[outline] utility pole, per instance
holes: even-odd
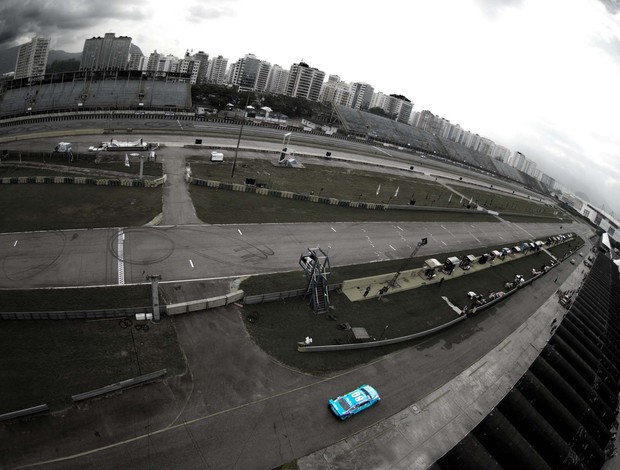
[[[250,96],[250,92],[248,92],[248,93],[245,106],[243,110],[243,116],[236,147],[231,173],[231,178],[233,178],[237,160],[239,147],[243,129],[245,123],[246,113],[249,102]]]
[[[392,279],[388,283],[389,287],[393,287],[397,286],[397,282],[398,278],[402,272],[406,269],[413,258],[417,253],[421,247],[428,243],[427,237],[421,239],[421,241],[417,243],[417,245],[398,271],[397,271]]]

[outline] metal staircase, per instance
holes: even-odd
[[[328,255],[322,249],[318,248],[308,249],[308,253],[300,255],[299,264],[305,272],[308,279],[308,284],[306,289],[305,296],[311,294],[310,304],[317,315],[329,312],[329,297],[327,276],[330,272],[330,265]]]

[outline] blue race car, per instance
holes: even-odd
[[[372,387],[368,385],[362,385],[356,389],[342,396],[329,400],[329,406],[333,412],[339,419],[344,420],[358,413],[380,401],[380,398],[376,390]]]

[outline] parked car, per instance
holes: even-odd
[[[366,384],[346,394],[329,400],[329,406],[333,412],[339,419],[344,420],[358,413],[380,401],[379,393],[372,387]]]

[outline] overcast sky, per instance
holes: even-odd
[[[131,36],[146,56],[154,50],[180,56],[188,49],[229,58],[229,64],[248,53],[286,68],[302,60],[326,73],[339,75],[343,80],[368,82],[376,91],[406,95],[414,104],[416,112],[426,109],[514,151],[521,151],[544,171],[574,191],[584,192],[597,204],[620,219],[620,166],[617,154],[620,147],[620,27],[620,0],[390,0],[370,3],[357,0],[315,0],[307,3],[288,0],[2,0],[0,7],[0,49],[26,42],[36,33],[52,37],[52,49],[80,52],[86,38],[112,33]]]

